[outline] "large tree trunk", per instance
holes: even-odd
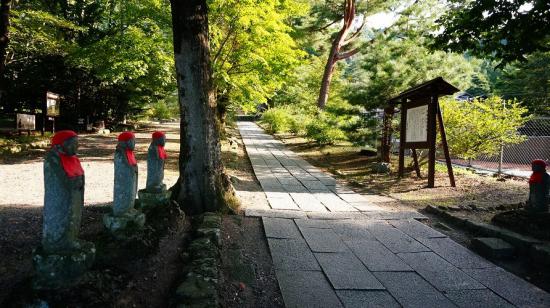
[[[362,28],[362,26],[358,29],[356,33],[351,36],[350,40],[346,41],[354,20],[355,18],[355,13],[356,9],[354,0],[344,0],[345,4],[344,9],[344,16],[342,28],[337,35],[332,44],[329,56],[325,68],[318,98],[317,105],[320,109],[324,109],[328,100],[331,81],[336,63],[341,60],[348,58],[357,53],[358,49],[350,50],[352,51],[342,52],[341,50],[343,46],[350,42],[351,39],[355,38]]]
[[[181,139],[179,162],[179,178],[173,190],[174,198],[184,209],[187,214],[198,214],[208,211],[216,211],[224,207],[224,195],[226,183],[223,172],[218,127],[216,120],[216,104],[211,84],[211,68],[208,35],[208,25],[206,0],[171,0],[175,58],[181,119],[180,129]]]
[[[9,41],[9,28],[10,24],[9,19],[11,0],[0,0],[0,76],[3,74],[5,66],[7,48]]]

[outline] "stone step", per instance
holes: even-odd
[[[483,237],[485,238],[475,238],[471,240],[472,248],[481,254],[489,258],[496,259],[510,258],[515,255],[515,250],[514,246],[503,240],[499,238]]]

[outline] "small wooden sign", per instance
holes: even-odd
[[[60,115],[60,102],[59,95],[51,92],[46,92],[46,115],[52,117],[56,117]]]
[[[401,104],[401,110],[400,141],[399,156],[399,176],[404,176],[404,158],[406,148],[411,150],[416,173],[420,178],[420,171],[416,149],[428,149],[428,187],[433,188],[435,185],[435,170],[437,129],[439,123],[439,130],[441,134],[442,144],[445,155],[450,182],[452,187],[456,186],[446,138],[446,136],[438,100],[439,96],[454,94],[458,89],[448,83],[440,77],[439,77],[405,91],[396,97],[390,100],[390,105]]]

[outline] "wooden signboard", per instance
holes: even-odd
[[[420,177],[420,171],[416,149],[428,149],[428,187],[433,188],[435,185],[435,171],[437,130],[439,123],[439,130],[441,134],[442,143],[448,170],[451,186],[455,188],[455,182],[441,113],[438,100],[439,96],[455,93],[458,89],[448,83],[440,77],[412,88],[402,93],[398,96],[389,101],[391,105],[401,104],[401,109],[400,144],[399,153],[399,176],[404,176],[404,164],[405,150],[410,149],[412,154],[415,170],[418,177]]]

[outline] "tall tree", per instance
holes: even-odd
[[[341,29],[333,40],[329,55],[325,67],[318,98],[317,104],[320,109],[324,109],[328,100],[330,85],[335,67],[336,63],[341,60],[348,58],[357,53],[360,50],[356,48],[344,51],[341,49],[360,33],[362,26],[357,29],[355,34],[352,35],[348,38],[355,20],[356,10],[356,5],[355,0],[344,0],[343,17],[343,23]]]
[[[9,41],[9,33],[10,19],[9,21],[10,12],[11,0],[1,0],[0,3],[0,75],[2,75],[4,70],[5,65],[6,51]]]
[[[181,119],[180,127],[181,137],[179,164],[180,177],[174,187],[174,197],[184,208],[187,214],[197,214],[221,209],[224,204],[224,195],[227,182],[224,177],[219,138],[218,124],[216,120],[216,103],[212,86],[212,74],[210,56],[207,0],[171,0],[175,62],[177,78]]]
[[[447,3],[452,8],[438,20],[444,31],[436,35],[436,42],[438,46],[460,52],[469,51],[476,55],[499,60],[501,65],[517,60],[526,61],[525,56],[537,51],[550,51],[550,2],[546,0],[520,0],[508,1],[480,0],[474,1],[452,0]]]

